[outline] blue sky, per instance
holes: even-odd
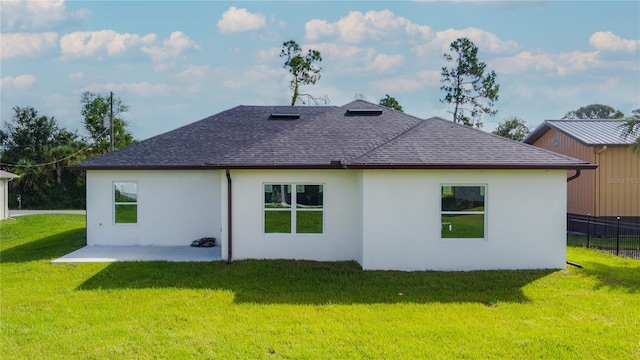
[[[376,103],[387,94],[396,98],[408,113],[424,118],[434,116],[450,118],[450,107],[440,102],[444,95],[440,88],[440,69],[446,65],[441,56],[457,37],[469,37],[479,48],[479,58],[498,74],[497,80],[501,87],[496,116],[483,119],[487,131],[493,130],[499,122],[515,116],[525,120],[532,129],[545,119],[560,118],[567,112],[592,103],[607,104],[627,114],[640,107],[640,2],[636,1],[472,1],[336,1],[330,2],[296,1],[180,2],[158,1],[73,1],[2,1],[1,5],[1,110],[2,122],[10,120],[13,106],[34,106],[41,115],[55,116],[60,125],[72,129],[81,128],[80,97],[84,90],[107,94],[112,91],[131,107],[125,116],[136,139],[145,139],[238,105],[288,105],[290,100],[289,75],[278,56],[283,42],[293,38],[306,49],[318,49],[323,56],[321,80],[302,91],[329,98],[331,105],[343,105],[358,96]]]

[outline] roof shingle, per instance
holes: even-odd
[[[87,160],[75,166],[87,169],[195,168],[323,168],[341,166],[382,168],[387,167],[426,168],[555,168],[571,169],[591,167],[588,163],[437,118],[425,120],[361,100],[357,100],[342,107],[239,106],[111,153]],[[270,114],[283,114],[294,113],[301,115],[297,120],[272,118]],[[348,109],[376,109],[372,112],[350,113]]]

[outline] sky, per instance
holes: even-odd
[[[318,49],[323,57],[321,78],[315,85],[303,86],[300,91],[329,99],[331,105],[341,106],[359,97],[376,104],[387,94],[397,99],[405,112],[423,118],[435,116],[451,119],[452,106],[442,103],[441,72],[451,41],[466,36],[478,47],[478,58],[496,73],[500,89],[496,116],[483,118],[485,132],[507,119],[518,116],[532,129],[544,120],[561,118],[569,111],[594,103],[606,104],[627,114],[640,107],[640,1],[234,1],[56,1],[0,1],[0,114],[2,124],[11,120],[14,107],[33,106],[41,115],[54,116],[60,126],[82,133],[81,96],[86,90],[107,96],[112,90],[130,109],[124,116],[135,139],[142,140],[239,105],[290,105],[290,76],[279,56],[283,42],[293,39],[306,50]]]

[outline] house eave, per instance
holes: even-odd
[[[518,170],[575,170],[579,169],[584,170],[588,170],[597,168],[596,164],[396,164],[391,163],[387,164],[349,164],[347,168],[354,169],[407,169],[460,170],[505,170],[509,169]]]
[[[596,169],[598,165],[592,164],[413,164],[391,163],[363,163],[347,164],[340,162],[326,164],[230,164],[210,163],[202,165],[132,165],[125,166],[121,165],[107,165],[85,166],[77,165],[71,167],[80,170],[222,170],[226,169],[263,170],[324,170],[347,169],[371,169],[386,170],[405,169],[409,170],[413,169],[432,170],[505,170],[509,169],[518,170],[589,170]]]
[[[210,167],[205,165],[73,165],[68,168],[79,170],[147,170],[199,170],[210,169]]]

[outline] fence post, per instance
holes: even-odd
[[[589,248],[590,246],[590,214],[588,214],[587,217],[587,235],[586,248]]]
[[[620,218],[618,215],[617,219],[616,236],[616,254],[618,257],[619,253],[620,237]]]

